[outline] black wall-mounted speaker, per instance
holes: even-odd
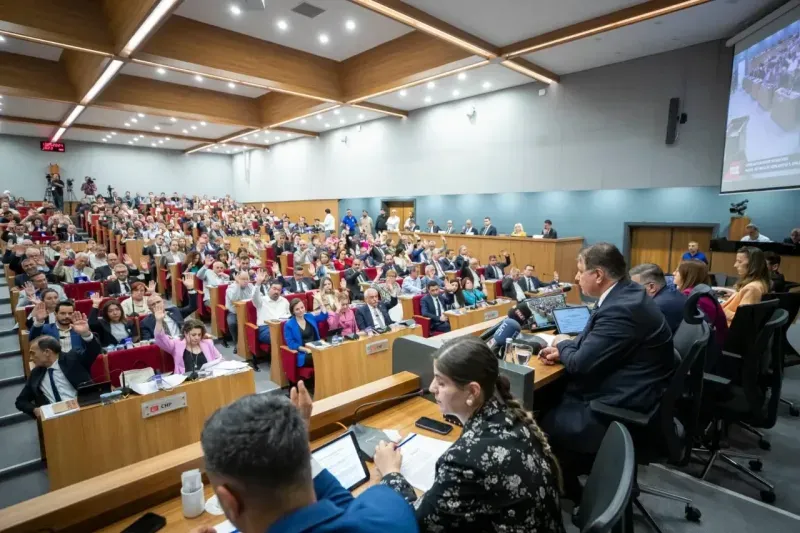
[[[680,98],[670,98],[666,136],[666,144],[671,145],[675,143],[678,134],[677,130],[678,126],[680,105]]]

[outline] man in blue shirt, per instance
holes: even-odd
[[[695,241],[691,241],[688,245],[688,251],[684,253],[682,257],[682,261],[694,260],[698,260],[706,263],[707,264],[709,263],[707,258],[705,254],[699,250],[699,244]]]
[[[206,422],[201,437],[207,474],[227,518],[242,533],[398,533],[417,532],[418,528],[413,510],[398,493],[386,486],[375,485],[355,499],[333,475],[311,458],[308,437],[312,401],[302,381],[291,392],[291,400],[277,395],[256,394],[243,397],[213,414]],[[213,533],[215,529],[206,527],[199,530],[205,533]]]
[[[351,209],[347,209],[346,215],[342,220],[342,224],[348,228],[350,235],[358,235],[357,227],[358,221],[353,215]]]

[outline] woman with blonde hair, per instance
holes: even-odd
[[[518,237],[527,237],[527,233],[525,232],[523,227],[521,223],[516,223],[514,226],[513,232],[512,232],[511,236]]]
[[[337,291],[330,277],[323,277],[320,282],[320,289],[314,293],[313,300],[313,311],[316,311],[322,308],[327,308],[335,311],[338,307]]]
[[[733,289],[722,289],[733,294],[722,306],[729,324],[733,319],[739,306],[752,304],[761,302],[763,295],[769,292],[770,282],[771,281],[769,271],[763,251],[758,248],[745,246],[737,251],[734,266],[740,276]]]

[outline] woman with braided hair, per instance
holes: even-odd
[[[446,342],[434,356],[434,378],[429,388],[443,413],[455,415],[464,426],[461,436],[437,462],[434,485],[418,501],[413,489],[400,472],[402,453],[395,445],[382,442],[377,447],[374,461],[382,476],[382,481],[414,504],[421,532],[477,532],[500,531],[511,533],[537,531],[564,532],[559,498],[560,476],[559,467],[544,434],[533,419],[512,396],[508,379],[499,375],[498,360],[484,342],[474,337],[463,337]]]

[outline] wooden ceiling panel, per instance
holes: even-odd
[[[0,52],[0,88],[3,93],[18,96],[66,102],[77,102],[78,98],[69,80],[65,66],[61,63],[9,53]]]
[[[120,53],[124,47],[155,6],[157,5],[159,0],[102,0],[102,6],[107,18],[109,30],[114,39],[114,43],[115,53]]]
[[[95,101],[95,105],[135,112],[156,111],[162,114],[171,114],[175,116],[195,120],[206,120],[210,122],[258,127],[258,105],[256,100],[241,96],[225,94],[198,88],[194,88],[128,75],[118,75]]]
[[[108,31],[106,18],[102,6],[98,0],[0,0],[0,29],[22,37],[109,55],[114,53],[113,39]]]
[[[172,16],[155,34],[134,57],[153,62],[168,61],[187,63],[230,73],[235,73],[259,79],[275,89],[304,94],[314,97],[339,101],[338,63],[334,61],[178,16]]]
[[[467,58],[473,55],[463,49],[422,32],[413,32],[355,56],[341,63],[340,75],[345,101],[349,102],[364,99],[378,92],[389,90],[420,79],[425,72]]]
[[[271,92],[257,99],[260,112],[260,116],[263,127],[271,127],[292,121],[306,115],[313,114],[318,108],[322,107],[330,109],[335,106],[297,96],[279,93],[275,92]]]
[[[64,50],[60,59],[75,90],[80,99],[85,95],[98,79],[102,72],[107,61],[107,57],[73,50]]]

